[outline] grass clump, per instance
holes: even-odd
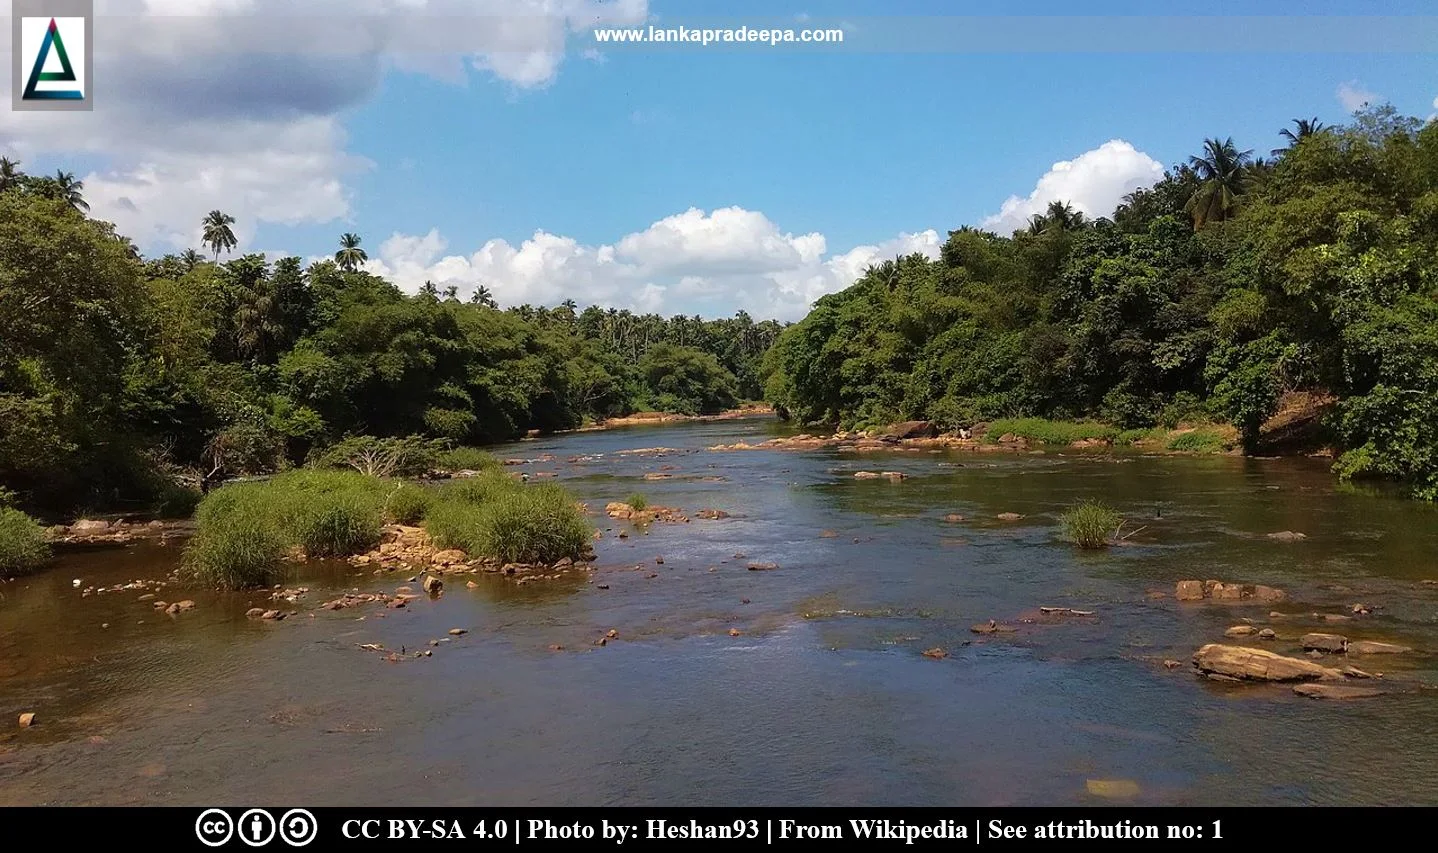
[[[1061,521],[1069,538],[1082,549],[1100,549],[1111,543],[1112,539],[1123,519],[1117,511],[1100,502],[1089,500],[1078,503],[1062,514]]]
[[[13,576],[27,573],[37,568],[49,557],[49,546],[45,538],[44,530],[39,523],[23,512],[10,507],[0,506],[0,575]]]
[[[649,505],[646,495],[636,493],[629,496],[625,502],[633,509],[637,511],[644,511]]]
[[[501,464],[494,456],[480,449],[466,446],[460,446],[439,453],[435,461],[436,468],[447,471],[488,471],[500,469]]]
[[[438,548],[459,548],[472,555],[489,557],[505,562],[542,564],[583,556],[593,530],[571,495],[557,484],[525,485],[501,474],[490,474],[446,484],[426,516],[426,525]]]
[[[1009,434],[1037,443],[1048,444],[1070,444],[1077,441],[1092,439],[1114,440],[1120,432],[1113,426],[1090,422],[1055,421],[1039,418],[999,419],[990,423],[984,437],[985,442],[993,443],[1003,436]]]
[[[413,525],[424,520],[434,500],[433,492],[425,487],[399,483],[387,496],[384,506],[384,516],[390,523]]]
[[[1200,428],[1184,432],[1172,437],[1167,444],[1167,450],[1200,453],[1219,453],[1226,452],[1230,447],[1230,443],[1224,434],[1216,430]]]
[[[386,496],[391,487],[385,481],[354,472],[334,470],[301,470],[284,473],[266,481],[227,485],[207,495],[196,511],[196,532],[186,556],[186,565],[199,581],[225,588],[241,588],[273,583],[281,568],[281,559],[289,549],[300,547],[310,557],[342,556],[366,551],[379,540]]]

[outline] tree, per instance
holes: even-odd
[[[347,231],[340,238],[341,249],[335,253],[334,260],[341,269],[347,272],[356,272],[362,263],[368,260],[367,253],[360,246],[362,239],[356,234]]]
[[[481,284],[477,286],[470,298],[470,303],[490,308],[497,308],[497,303],[492,294],[489,288]]]
[[[0,193],[20,187],[24,175],[19,169],[19,162],[8,158],[0,157]]]
[[[193,271],[199,264],[203,262],[203,256],[193,249],[187,249],[179,255],[179,259],[184,266],[186,272]]]
[[[1231,217],[1236,210],[1239,196],[1243,193],[1246,174],[1252,159],[1252,150],[1238,151],[1231,138],[1223,140],[1212,138],[1205,141],[1203,154],[1191,157],[1189,163],[1202,183],[1190,198],[1184,209],[1192,217],[1195,231],[1210,222],[1222,222]]]
[[[64,201],[77,211],[83,213],[88,213],[90,206],[83,198],[84,183],[74,177],[73,173],[57,170],[53,178],[54,189],[60,199]]]
[[[238,243],[231,227],[236,221],[234,217],[217,210],[212,210],[202,221],[203,228],[202,237],[203,244],[210,248],[216,261],[221,250],[229,253]]]
[[[1324,132],[1328,128],[1315,117],[1311,119],[1294,119],[1290,122],[1294,125],[1294,129],[1282,128],[1279,133],[1281,137],[1288,141],[1288,145],[1282,148],[1272,150],[1272,156],[1277,157],[1303,140],[1311,136]]]

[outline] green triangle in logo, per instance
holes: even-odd
[[[56,21],[52,17],[21,100],[83,100],[83,93],[79,90],[36,90],[37,82],[78,82],[57,26]],[[47,72],[42,70],[53,46],[63,70],[56,72]]]

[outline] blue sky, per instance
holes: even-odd
[[[99,98],[112,68],[116,94],[89,115],[0,120],[0,144],[36,167],[72,169],[87,179],[96,208],[154,253],[193,243],[197,214],[218,206],[241,218],[242,249],[326,255],[342,230],[362,233],[377,271],[412,289],[427,278],[469,289],[484,282],[506,302],[592,301],[671,313],[727,314],[738,308],[794,320],[814,297],[846,285],[867,262],[902,250],[934,251],[946,230],[968,223],[1005,228],[1057,192],[1103,216],[1115,198],[1198,149],[1204,136],[1222,134],[1263,153],[1279,144],[1278,127],[1298,116],[1341,122],[1354,102],[1368,96],[1424,118],[1438,110],[1438,62],[1433,54],[1381,52],[1091,53],[1082,27],[1061,50],[879,53],[861,46],[864,31],[904,32],[897,15],[1071,15],[1072,4],[972,2],[713,3],[660,0],[560,0],[572,17],[537,65],[504,52],[466,68],[431,55],[407,63],[360,55],[222,57],[169,95],[143,76],[167,71],[161,50],[138,57],[96,41]],[[860,47],[822,52],[781,49],[612,49],[586,58],[593,41],[576,21],[594,11],[620,23],[819,26],[839,21],[855,28]],[[1205,3],[1204,14],[1426,14],[1432,6],[1418,2]],[[375,15],[422,6],[444,26],[460,15],[524,4],[491,0],[374,0]],[[1087,15],[1191,14],[1188,5],[1151,2],[1086,3]],[[198,5],[272,16],[264,0],[215,0]],[[117,11],[172,11],[180,0],[114,0]],[[1044,176],[1064,160],[1075,167]]]

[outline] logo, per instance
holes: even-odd
[[[237,823],[237,832],[240,838],[245,844],[255,847],[261,847],[269,843],[275,837],[277,826],[274,817],[268,812],[262,809],[252,808],[242,814]]]
[[[85,19],[78,17],[50,18],[47,24],[43,18],[21,18],[21,50],[22,64],[29,56],[34,56],[21,100],[84,100],[84,73]],[[78,77],[62,34],[61,22],[76,48],[80,72]]]
[[[295,808],[288,811],[282,816],[279,822],[279,832],[282,839],[292,846],[298,847],[307,845],[314,840],[318,832],[317,821],[312,813],[304,809]]]
[[[234,831],[234,823],[230,815],[221,809],[211,808],[201,813],[195,824],[196,833],[201,843],[211,847],[221,847],[229,841]]]
[[[12,110],[88,111],[93,109],[93,33],[92,0],[12,0]]]

